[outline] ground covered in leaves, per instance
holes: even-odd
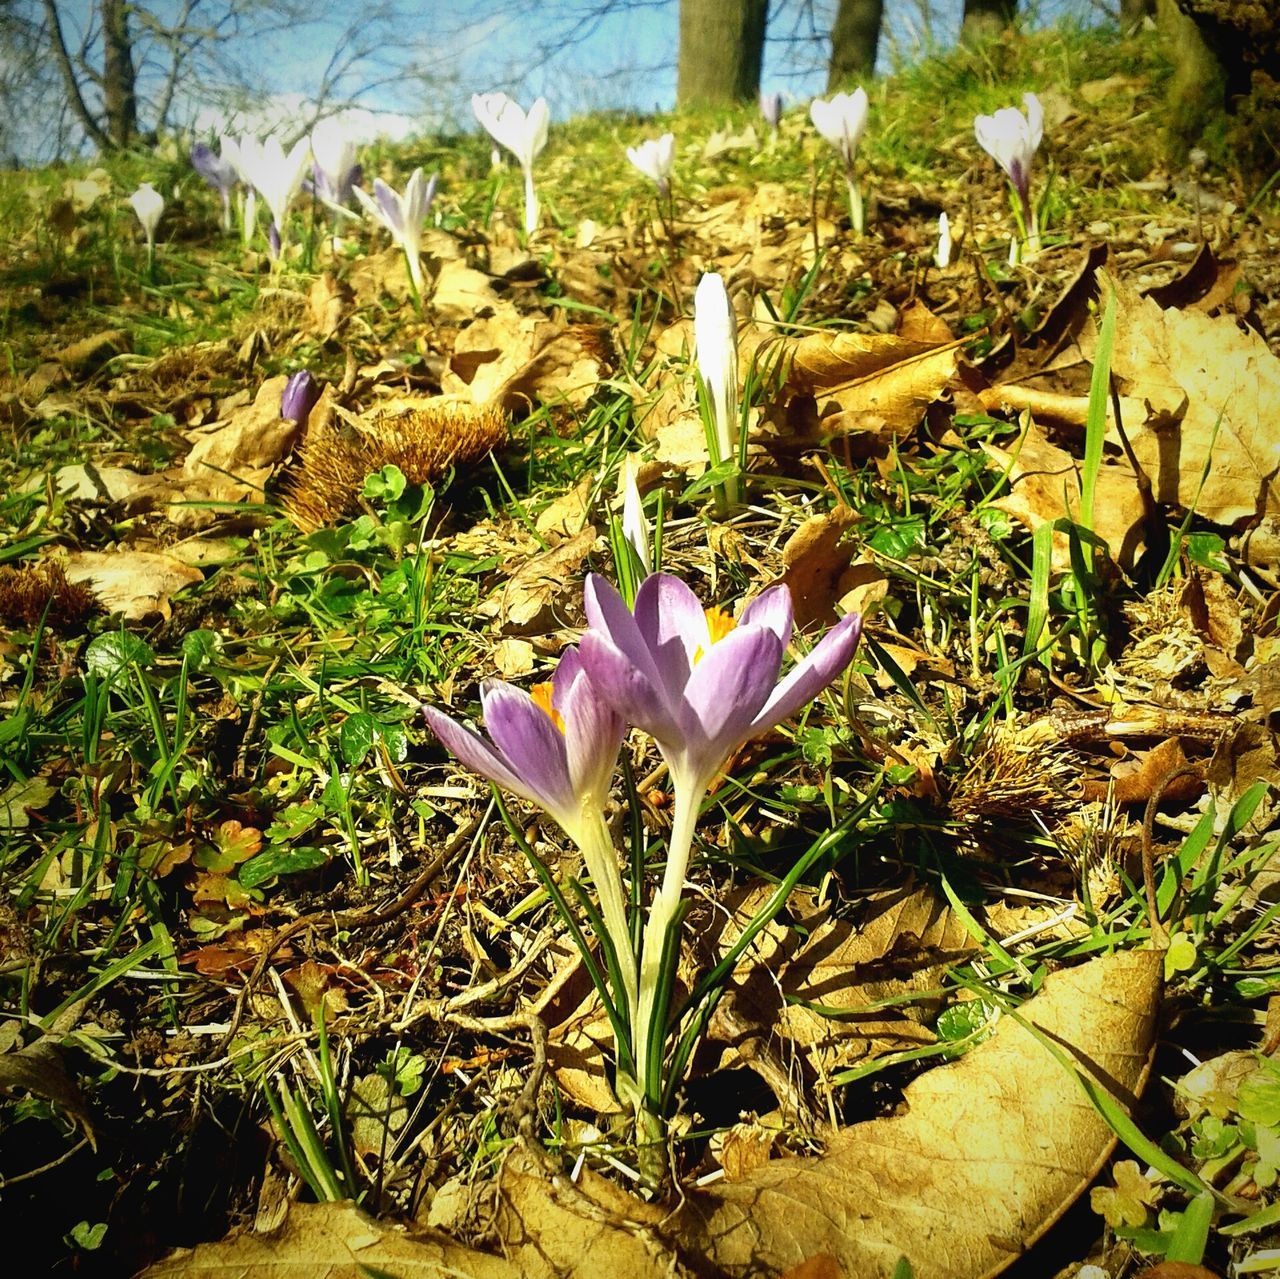
[[[860,164],[870,212],[865,238],[851,236],[838,175],[800,108],[775,137],[751,118],[591,119],[556,126],[538,168],[545,227],[525,242],[515,173],[491,170],[487,141],[443,138],[363,159],[397,187],[416,164],[441,174],[421,310],[381,232],[306,211],[280,267],[219,231],[214,200],[175,151],[83,170],[0,175],[5,345],[1,577],[0,1210],[13,1238],[37,1215],[50,1267],[107,1275],[276,1266],[272,1273],[727,1274],[919,1275],[1129,1273],[1144,1259],[1274,1269],[1280,1118],[1276,871],[1280,353],[1277,204],[1244,188],[1220,156],[1182,172],[1161,165],[1154,127],[1165,70],[1155,40],[1056,32],[935,60],[876,88]],[[571,947],[487,794],[424,731],[422,701],[472,717],[484,677],[534,683],[581,628],[584,573],[614,574],[607,532],[623,457],[634,454],[666,568],[730,611],[774,581],[790,584],[805,643],[849,609],[867,619],[855,666],[806,716],[745,747],[716,786],[701,827],[685,969],[713,963],[800,850],[855,808],[865,814],[742,959],[696,1058],[671,1133],[681,1192],[657,1203],[634,1191],[638,1163],[610,1084],[607,1027]],[[719,271],[735,301],[751,438],[744,504],[722,519],[710,505],[687,313],[702,272]],[[1046,106],[1046,249],[1010,268],[1006,196],[971,121],[1032,88]],[[671,800],[651,745],[629,741],[652,863],[661,864]],[[670,125],[678,136],[673,201],[659,207],[622,150]],[[151,271],[124,198],[140,178],[171,196]],[[279,415],[285,376],[305,367],[325,386],[302,431]],[[1088,432],[1101,312],[1116,312],[1110,367]],[[550,865],[563,864],[556,829],[525,811],[527,839]],[[957,242],[950,265],[933,264],[937,216],[947,210]]]

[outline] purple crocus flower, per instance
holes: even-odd
[[[580,644],[582,665],[598,696],[652,736],[668,765],[675,799],[663,881],[651,905],[643,932],[638,974],[637,1010],[632,1024],[639,1081],[650,1081],[661,958],[673,943],[699,809],[708,785],[736,748],[788,717],[822,691],[850,663],[860,635],[861,619],[856,615],[845,616],[782,681],[778,676],[794,623],[789,589],[781,585],[768,589],[750,603],[736,622],[718,609],[704,610],[691,589],[677,577],[659,572],[646,578],[637,592],[633,614],[614,587],[596,575],[588,576],[585,599],[589,627]]]
[[[329,118],[316,125],[311,134],[311,145],[313,160],[314,193],[319,200],[332,208],[343,209],[350,202],[353,187],[362,177],[361,167],[356,161],[356,142],[339,119]]]
[[[1035,208],[1030,198],[1030,184],[1032,163],[1043,138],[1044,112],[1038,97],[1032,92],[1023,95],[1024,112],[1012,107],[1003,108],[990,115],[978,115],[974,121],[976,140],[1002,168],[1017,196],[1029,250],[1034,252],[1039,250],[1039,233]]]
[[[405,253],[412,284],[417,295],[421,298],[425,286],[420,259],[422,228],[433,201],[437,183],[437,174],[423,183],[421,168],[416,168],[411,175],[402,196],[380,179],[374,179],[374,198],[358,186],[354,188],[354,194],[362,206],[386,228]]]
[[[282,397],[280,415],[282,419],[291,421],[300,426],[304,425],[320,394],[319,387],[309,370],[302,370],[291,375],[286,384]]]
[[[461,762],[496,785],[544,809],[581,850],[600,899],[601,911],[618,956],[629,1007],[635,1007],[635,968],[618,862],[604,814],[625,726],[617,712],[597,694],[586,677],[579,652],[571,647],[563,654],[551,681],[535,686],[532,695],[501,680],[486,680],[481,687],[483,716],[491,741],[432,707],[422,708],[429,728]]]
[[[735,749],[779,723],[815,697],[849,664],[858,641],[862,620],[855,614],[843,618],[780,683],[780,667],[792,633],[793,613],[789,589],[779,584],[753,599],[736,622],[718,609],[704,610],[691,589],[677,577],[659,572],[645,579],[637,594],[633,615],[614,586],[595,574],[588,577],[584,601],[590,626],[581,643],[581,663],[599,695],[654,738],[671,771],[673,783],[705,788]]]
[[[238,168],[227,155],[218,155],[206,143],[198,142],[192,146],[190,154],[191,163],[199,175],[211,186],[219,191],[223,209],[222,221],[224,230],[231,229],[231,193],[239,178]]]

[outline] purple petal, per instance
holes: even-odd
[[[672,710],[664,694],[665,684],[659,675],[653,655],[633,616],[618,591],[605,579],[595,574],[588,574],[584,590],[584,606],[590,629],[604,637],[619,654],[623,655],[647,683],[649,699],[662,698],[664,711]],[[589,676],[595,677],[591,664],[587,659],[587,650],[583,647],[582,654]]]
[[[706,613],[697,597],[684,581],[670,574],[656,573],[646,578],[637,592],[634,617],[645,646],[652,655],[660,679],[672,706],[677,704],[689,679],[697,654],[711,647]]]
[[[206,143],[196,143],[191,148],[190,157],[192,165],[200,176],[210,185],[227,193],[237,180],[237,174],[234,167],[220,157]]]
[[[301,425],[305,423],[311,409],[319,398],[319,388],[309,371],[302,370],[290,376],[282,395],[280,417]]]
[[[563,720],[568,772],[572,788],[578,796],[590,794],[602,797],[608,792],[625,728],[623,720],[611,706],[597,695],[582,667],[581,660],[575,649],[569,649],[563,656],[555,674],[553,688],[553,705]]]
[[[374,194],[388,224],[398,237],[404,234],[404,218],[401,200],[397,193],[379,178],[374,180]]]
[[[717,770],[731,751],[753,734],[755,716],[768,701],[778,677],[784,650],[776,634],[762,626],[736,629],[714,645],[694,670],[687,688],[686,750],[696,755],[705,769]],[[698,738],[704,743],[695,752],[693,744]]]
[[[766,590],[748,604],[739,620],[739,626],[760,625],[775,633],[784,649],[790,641],[793,624],[793,607],[789,588],[783,583]]]
[[[861,633],[861,616],[850,614],[841,619],[779,685],[751,724],[751,736],[758,735],[785,719],[816,696],[842,672],[852,659]]]
[[[569,778],[564,737],[549,717],[527,693],[502,681],[488,680],[482,686],[482,701],[486,728],[495,745],[536,801],[554,815],[576,811],[577,803]]]
[[[511,769],[507,763],[474,729],[459,724],[446,715],[432,707],[423,707],[423,713],[429,728],[451,753],[465,766],[506,790],[535,803],[541,802]]]
[[[637,665],[604,634],[589,629],[579,642],[582,664],[596,696],[623,717],[661,742],[674,743],[680,741],[681,729],[663,694]]]

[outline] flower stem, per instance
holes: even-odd
[[[862,236],[865,229],[865,213],[862,194],[851,167],[846,172],[846,181],[852,228],[855,235]]]
[[[653,1029],[651,1025],[658,1000],[658,986],[665,941],[678,914],[691,853],[693,837],[706,785],[703,781],[692,784],[677,777],[674,781],[675,804],[666,865],[662,884],[650,907],[644,930],[639,979],[638,1009],[633,1022],[633,1037],[639,1085],[656,1112],[662,1093],[661,1044],[652,1045]],[[653,1061],[653,1051],[656,1046],[658,1060]]]
[[[535,188],[532,167],[527,165],[523,170],[525,207],[524,218],[524,228],[527,236],[531,236],[538,230],[540,210]]]
[[[601,911],[622,978],[628,1013],[634,1027],[637,1010],[637,985],[635,956],[632,948],[628,918],[616,852],[603,812],[597,808],[574,834],[597,893]]]

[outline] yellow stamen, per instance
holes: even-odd
[[[562,717],[558,711],[554,708],[552,699],[553,691],[553,684],[550,680],[533,686],[531,693],[532,698],[536,705],[547,714],[557,729],[563,734],[565,730],[565,725]]]
[[[711,644],[718,642],[736,628],[736,620],[729,614],[716,606],[704,610],[708,628],[709,640]],[[695,651],[692,664],[697,665],[706,654],[700,645]]]

